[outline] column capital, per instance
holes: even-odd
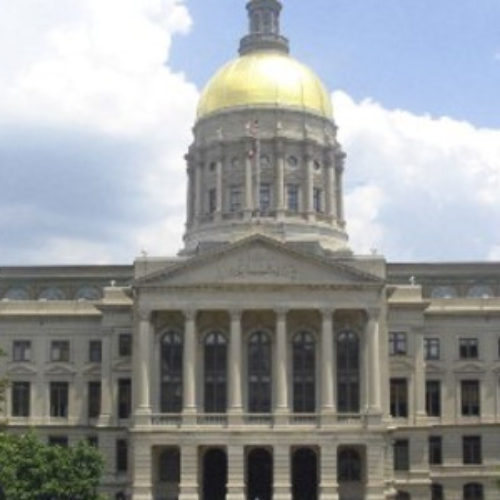
[[[141,321],[151,321],[153,312],[150,308],[140,307],[136,309],[136,314],[137,318]]]
[[[377,320],[380,318],[381,312],[381,308],[377,307],[370,307],[365,309],[365,311],[368,317],[368,320],[371,321]]]
[[[192,320],[191,321],[195,320],[198,312],[198,310],[194,309],[185,309],[184,311],[183,309],[183,314],[186,321]]]
[[[286,320],[286,317],[289,311],[289,309],[285,307],[277,307],[279,308],[275,308],[274,311],[278,320],[280,317],[281,319],[285,318]]]
[[[319,310],[323,318],[324,319],[328,319],[333,320],[333,316],[335,312],[335,308],[330,308],[324,307]]]
[[[232,321],[236,321],[241,320],[241,317],[243,313],[243,310],[239,308],[232,308],[228,310],[228,311],[230,318]]]

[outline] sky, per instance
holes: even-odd
[[[0,0],[0,265],[129,263],[144,250],[150,255],[173,255],[181,248],[184,226],[186,186],[184,156],[189,144],[198,96],[205,83],[220,65],[235,56],[239,39],[246,31],[245,1],[235,0]],[[353,250],[358,253],[378,252],[391,261],[455,261],[500,260],[500,2],[496,0],[383,0],[310,0],[306,2],[285,0],[282,24],[296,58],[314,68],[332,94],[339,139],[348,156],[345,171],[347,228]]]

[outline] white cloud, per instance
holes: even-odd
[[[497,243],[498,222],[500,215],[500,130],[479,129],[470,124],[443,117],[417,116],[402,110],[388,110],[368,99],[356,104],[346,93],[338,92],[333,94],[340,140],[348,155],[346,172],[347,192],[347,222],[355,249],[366,252],[372,246],[393,259],[484,259],[488,257],[488,248]]]

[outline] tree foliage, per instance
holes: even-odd
[[[33,432],[22,435],[11,434],[3,432],[0,436],[0,484],[3,490],[6,500],[100,500],[104,498],[96,493],[103,470],[103,459],[97,449],[84,441],[73,447],[56,446],[43,443]]]

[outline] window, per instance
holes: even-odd
[[[269,336],[266,332],[259,331],[252,334],[249,340],[248,347],[248,410],[252,413],[269,413],[271,410],[271,373],[272,360],[271,355],[271,342]]]
[[[289,211],[294,212],[298,212],[299,208],[299,186],[295,184],[287,184],[287,207]]]
[[[101,363],[102,359],[102,342],[99,340],[91,340],[89,343],[89,362],[94,363]]]
[[[268,212],[271,207],[271,185],[267,183],[260,184],[259,200],[260,212]]]
[[[408,400],[407,379],[390,379],[390,410],[393,417],[408,417]]]
[[[315,341],[313,336],[307,332],[300,332],[293,338],[293,411],[296,413],[313,413],[315,410],[315,372],[316,368],[315,357]]]
[[[116,442],[116,471],[119,473],[123,473],[127,472],[128,468],[128,445],[127,440],[123,439],[118,439]]]
[[[389,353],[391,356],[402,355],[407,355],[407,337],[406,333],[402,332],[389,332]]]
[[[18,362],[26,362],[31,360],[31,341],[19,340],[21,341],[13,341],[13,361]]]
[[[440,360],[440,338],[424,338],[424,352],[425,360]]]
[[[101,382],[97,381],[93,381],[88,383],[88,418],[98,418],[100,414],[101,400]]]
[[[131,388],[131,379],[118,379],[118,417],[121,419],[126,419],[130,417],[131,409],[131,395],[132,397]]]
[[[182,400],[183,382],[182,376],[183,368],[183,341],[180,333],[173,331],[169,331],[163,336],[161,346],[161,411],[165,413],[180,413],[182,410],[183,398]]]
[[[234,212],[233,213],[241,211],[241,200],[242,196],[241,187],[238,185],[234,185],[236,186],[231,186],[229,196],[229,208],[230,212]]]
[[[463,464],[482,464],[482,453],[481,436],[463,436]]]
[[[483,500],[484,498],[483,488],[482,484],[478,483],[469,483],[463,486],[463,496],[464,500]]]
[[[353,449],[343,449],[338,454],[338,470],[337,474],[338,478],[338,482],[357,482],[361,481],[361,459],[357,450]]]
[[[69,386],[68,382],[50,382],[50,417],[67,417],[68,413],[68,390]]]
[[[119,334],[119,342],[118,346],[119,354],[120,357],[128,357],[132,355],[132,337],[130,333]]]
[[[346,331],[339,333],[337,339],[337,408],[340,413],[358,413],[360,409],[360,379],[359,340],[357,334],[352,331]]]
[[[180,454],[178,448],[166,448],[161,454],[159,460],[159,475],[160,481],[169,483],[173,483],[177,484],[180,483]]]
[[[437,380],[426,380],[426,412],[427,416],[436,417],[441,417],[441,382]]]
[[[217,192],[215,188],[211,188],[208,192],[208,213],[212,214],[216,211],[217,197]]]
[[[463,380],[461,383],[461,400],[462,416],[480,416],[480,385],[479,381],[475,380]]]
[[[394,471],[409,471],[409,441],[405,439],[400,439],[394,441]]]
[[[434,465],[442,465],[442,438],[439,436],[429,436],[429,464]]]
[[[322,190],[319,188],[313,188],[313,201],[314,211],[320,214],[323,210],[322,209]]]
[[[12,411],[11,413],[13,417],[30,417],[30,382],[22,382],[18,381],[12,383],[11,387],[12,407]]]
[[[54,446],[68,447],[68,437],[66,436],[50,436],[49,435],[48,440],[49,445]]]
[[[478,339],[472,338],[461,338],[459,342],[459,351],[460,359],[478,359]]]
[[[98,448],[99,446],[99,439],[97,435],[90,435],[88,436],[87,437],[87,443],[91,446],[95,448]]]
[[[204,368],[205,372],[204,383],[204,410],[208,413],[225,413],[227,405],[227,342],[225,336],[219,332],[214,332],[207,335],[205,339],[204,354]]]
[[[52,341],[51,346],[51,354],[50,358],[52,362],[69,362],[70,356],[69,341]]]
[[[437,483],[433,483],[431,486],[431,500],[444,500],[444,494],[443,487],[442,485]]]

